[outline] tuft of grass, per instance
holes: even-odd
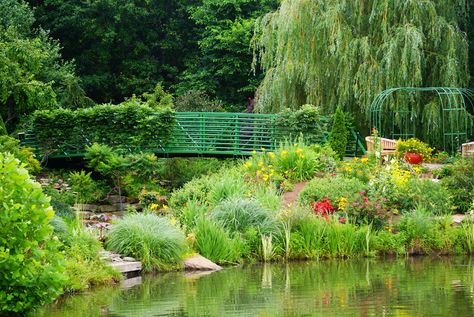
[[[197,220],[195,231],[195,247],[198,252],[205,257],[217,263],[234,263],[240,260],[243,249],[243,243],[238,237],[234,238],[230,237],[228,233],[220,226],[216,223],[203,217]]]
[[[139,259],[142,263],[145,271],[156,270],[165,270],[176,266],[181,260],[183,255],[187,250],[186,240],[183,232],[176,227],[166,218],[151,214],[131,214],[126,216],[115,224],[110,231],[106,243],[106,247],[110,250]]]
[[[282,199],[275,186],[271,186],[267,188],[263,186],[258,186],[254,192],[253,195],[255,198],[263,208],[273,211],[278,211],[281,207]]]
[[[197,220],[201,217],[205,216],[208,210],[208,206],[196,200],[190,200],[185,206],[178,210],[175,214],[178,219],[183,226],[186,232],[191,231],[195,227]]]
[[[241,175],[237,175],[233,170],[229,170],[226,174],[222,174],[219,178],[215,180],[207,196],[207,200],[212,207],[227,199],[238,196],[243,197],[248,190],[248,187]]]
[[[255,200],[235,197],[226,200],[217,205],[211,212],[211,217],[226,229],[233,233],[238,232],[243,233],[248,228],[253,227],[262,233],[267,233],[272,231],[275,227],[275,223],[273,219],[273,213],[261,207],[261,205]]]
[[[266,262],[270,261],[273,258],[274,254],[274,249],[272,241],[272,236],[271,234],[269,235],[261,235],[262,249],[262,253],[263,261]]]

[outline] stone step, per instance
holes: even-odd
[[[112,263],[108,264],[123,274],[134,272],[138,272],[142,270],[142,263],[137,261],[133,262],[110,262]]]

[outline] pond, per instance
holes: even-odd
[[[229,268],[210,274],[198,275],[179,272],[142,277],[141,284],[129,288],[117,287],[96,289],[88,293],[67,298],[38,312],[37,316],[167,316],[180,317],[203,316],[256,316],[260,317],[289,316],[474,316],[474,258],[436,258],[422,257],[385,260],[364,259],[360,260],[341,260],[313,262],[301,262],[286,264],[253,265]]]

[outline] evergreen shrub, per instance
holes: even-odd
[[[339,106],[336,110],[333,121],[332,129],[330,133],[328,142],[331,147],[336,153],[338,157],[342,159],[344,157],[346,149],[348,137],[349,132],[345,120],[345,116],[343,112]]]

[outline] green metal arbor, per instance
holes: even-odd
[[[446,151],[453,153],[459,150],[461,144],[474,137],[474,91],[465,88],[435,87],[418,88],[410,87],[399,87],[385,90],[378,95],[368,109],[371,128],[376,128],[381,136],[394,139],[403,139],[416,137]]]

